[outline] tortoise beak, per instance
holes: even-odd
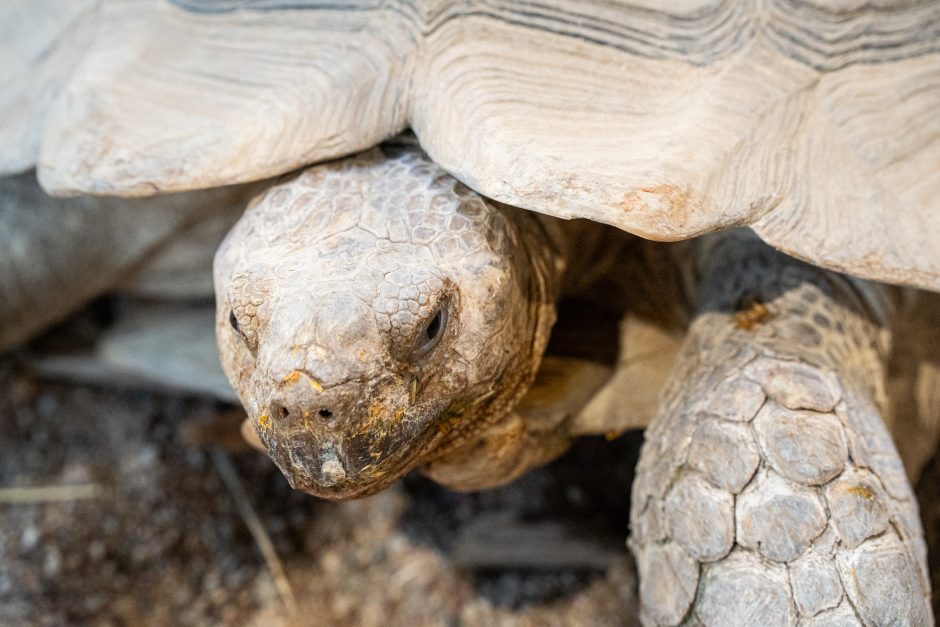
[[[353,381],[313,391],[303,388],[282,387],[261,405],[262,413],[244,426],[249,433],[246,439],[266,452],[280,468],[293,487],[324,498],[335,499],[355,498],[379,491],[412,468],[434,431],[428,428],[434,407],[414,406],[406,384],[392,377],[367,382]]]
[[[346,500],[370,495],[380,491],[410,470],[416,464],[410,460],[416,458],[421,449],[420,442],[410,442],[389,454],[377,456],[374,452],[374,443],[362,438],[349,438],[341,440],[334,438],[318,439],[308,432],[291,434],[283,440],[279,438],[264,438],[269,444],[266,451],[279,467],[292,487],[322,498],[334,500]],[[363,455],[361,449],[367,449],[371,454]]]

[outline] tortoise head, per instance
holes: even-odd
[[[217,337],[223,365],[266,449],[294,487],[324,497],[339,499],[368,495],[383,488],[445,446],[452,446],[494,417],[505,413],[525,391],[538,365],[554,313],[544,263],[534,263],[527,249],[532,239],[509,208],[494,206],[453,179],[414,149],[389,160],[378,151],[344,161],[315,167],[257,197],[217,252],[214,268],[217,297]]]

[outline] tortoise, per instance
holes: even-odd
[[[644,620],[652,624],[676,624],[693,615],[706,624],[791,624],[799,617],[883,624],[928,624],[931,620],[925,550],[914,496],[879,409],[886,406],[885,362],[898,295],[889,287],[816,268],[775,251],[749,232],[726,231],[657,253],[620,232],[591,221],[568,222],[486,200],[452,178],[417,150],[377,152],[310,169],[258,197],[220,247],[216,257],[217,333],[223,364],[265,448],[295,487],[324,498],[350,499],[379,491],[414,467],[454,490],[477,490],[499,485],[562,454],[572,437],[591,431],[578,421],[578,407],[529,391],[546,347],[560,294],[594,294],[607,303],[617,299],[691,303],[692,321],[644,445],[632,494],[630,544],[639,565]],[[630,279],[639,271],[658,272],[652,293]],[[683,316],[663,305],[662,324]],[[619,271],[623,263],[636,264],[632,273]]]
[[[692,317],[641,457],[632,497],[630,544],[639,565],[643,619],[649,624],[931,623],[922,534],[902,463],[882,421],[890,411],[885,370],[893,326],[932,297],[876,282],[940,290],[937,220],[940,82],[939,6],[931,2],[828,5],[810,2],[688,3],[667,9],[640,3],[336,3],[220,0],[90,4],[94,34],[60,92],[35,109],[26,139],[44,187],[51,192],[144,195],[251,181],[360,151],[411,126],[430,159],[410,149],[316,167],[266,192],[250,209],[217,256],[217,331],[224,364],[265,447],[298,487],[333,498],[367,495],[419,464],[436,480],[463,489],[497,484],[557,455],[579,428],[570,396],[559,413],[539,402],[526,414],[526,391],[537,375],[558,295],[617,276],[602,299],[645,297]],[[665,267],[662,294],[624,283],[651,267]],[[655,251],[598,223],[654,240],[698,239]],[[899,338],[922,351],[908,369],[930,361],[928,342]],[[931,330],[923,316],[910,325],[918,332]],[[369,269],[399,264],[380,277]],[[547,217],[589,219],[564,224]],[[631,390],[606,388],[617,399]]]

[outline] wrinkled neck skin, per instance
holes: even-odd
[[[255,198],[216,255],[217,337],[223,366],[263,444],[294,487],[322,497],[345,500],[377,492],[407,472],[467,445],[471,437],[504,419],[528,388],[536,373],[552,327],[569,244],[555,222],[532,213],[488,202],[443,172],[418,150],[405,149],[389,154],[376,150],[354,158],[315,167]]]

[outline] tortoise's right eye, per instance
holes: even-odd
[[[448,321],[449,307],[449,302],[445,299],[440,305],[439,308],[423,328],[415,340],[415,348],[414,353],[415,357],[420,358],[426,355],[437,346],[443,335]]]
[[[229,317],[229,322],[231,326],[237,333],[241,334],[241,332],[238,321],[235,315],[233,310],[230,310]]]

